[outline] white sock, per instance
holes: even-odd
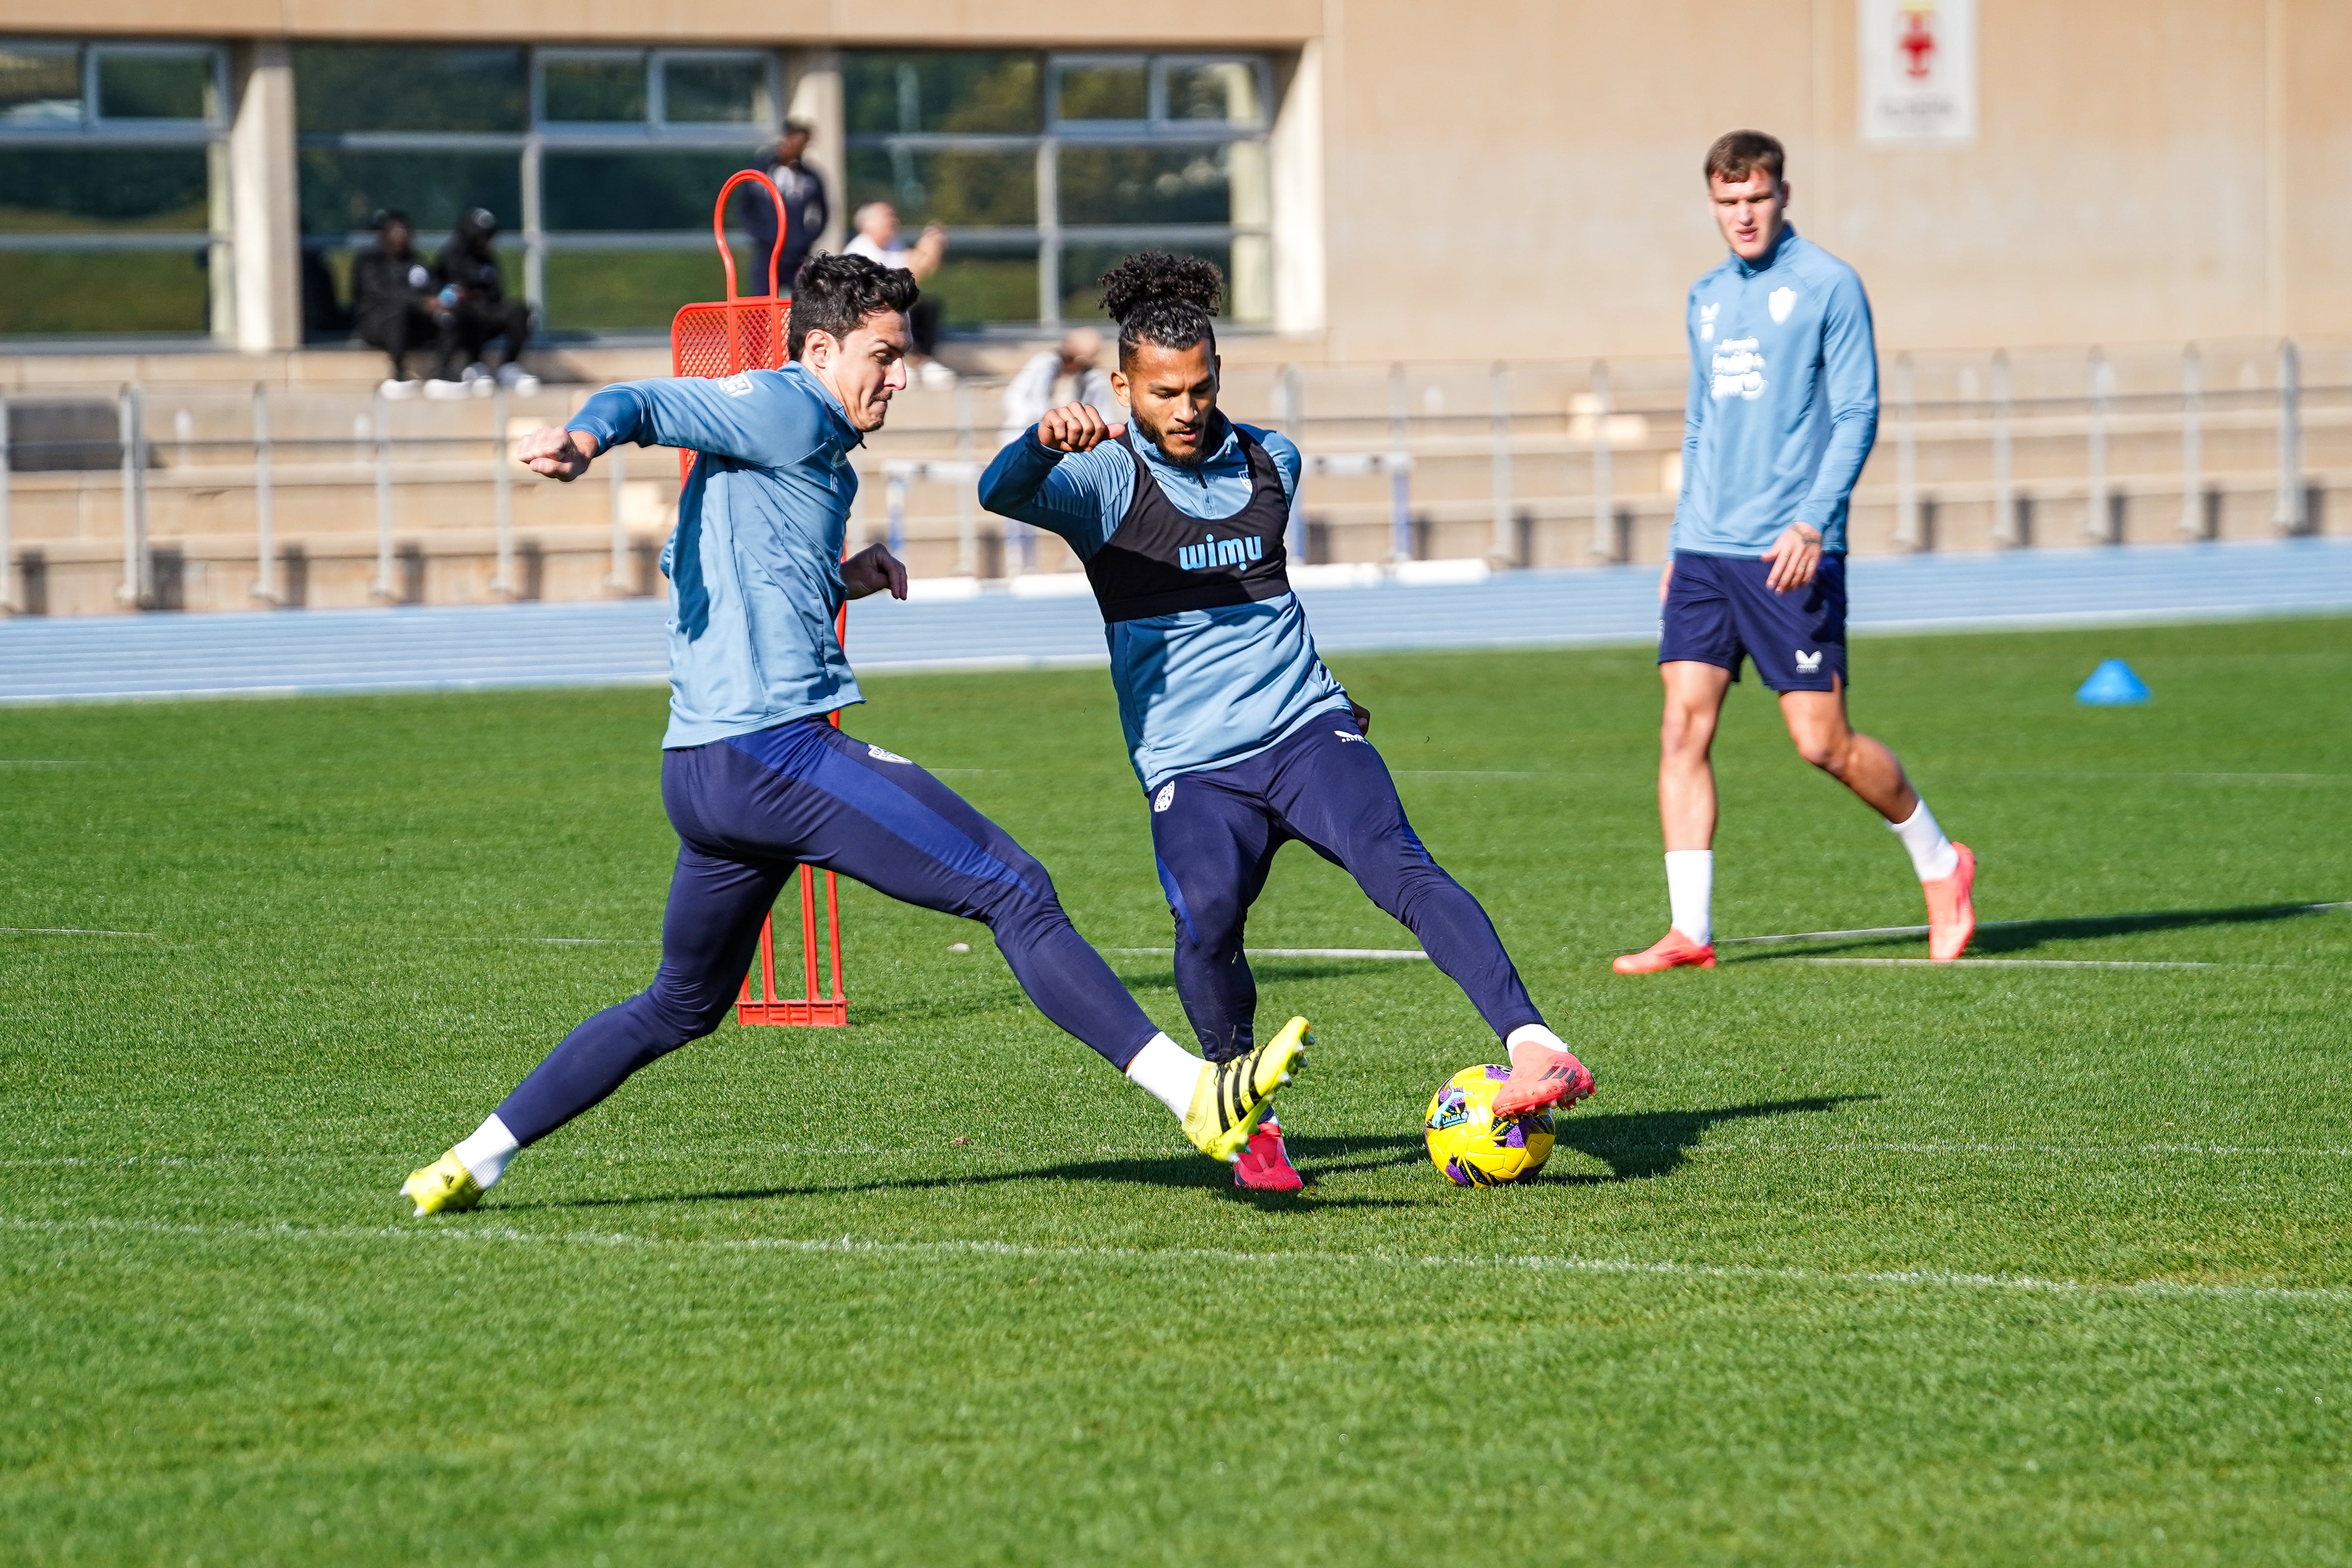
[[[521,1146],[500,1119],[494,1114],[487,1118],[477,1131],[456,1146],[454,1152],[483,1190],[490,1187],[499,1180],[506,1166]]]
[[[1515,1056],[1517,1047],[1523,1044],[1532,1044],[1553,1051],[1567,1052],[1568,1047],[1565,1042],[1545,1025],[1536,1023],[1522,1026],[1511,1031],[1505,1040],[1507,1052]]]
[[[1918,876],[1923,882],[1937,880],[1951,875],[1958,866],[1958,854],[1922,798],[1913,815],[1905,822],[1887,825],[1907,849]]]
[[[1205,1060],[1182,1048],[1163,1032],[1155,1035],[1134,1057],[1125,1070],[1127,1077],[1158,1099],[1180,1121],[1188,1113]]]
[[[1712,850],[1669,850],[1664,853],[1672,925],[1699,947],[1711,943],[1711,903],[1713,864]]]

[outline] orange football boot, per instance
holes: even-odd
[[[1709,968],[1717,966],[1713,944],[1702,945],[1694,942],[1677,929],[1670,928],[1666,934],[1650,948],[1641,952],[1618,956],[1612,962],[1612,969],[1618,973],[1633,974],[1656,973],[1681,966]]]
[[[1594,1091],[1593,1075],[1574,1055],[1526,1041],[1512,1048],[1510,1079],[1495,1092],[1491,1103],[1492,1115],[1498,1121],[1509,1120],[1550,1108],[1567,1110]]]
[[[1977,922],[1971,897],[1977,860],[1968,846],[1954,842],[1958,862],[1949,876],[1922,884],[1929,914],[1929,947],[1931,959],[1940,962],[1958,960],[1971,938]]]

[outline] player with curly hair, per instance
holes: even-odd
[[[1177,989],[1206,1057],[1213,1061],[1244,1057],[1254,1047],[1256,988],[1244,949],[1244,925],[1281,846],[1296,839],[1349,872],[1378,905],[1410,928],[1506,1045],[1514,1070],[1495,1101],[1497,1114],[1515,1115],[1576,1101],[1591,1091],[1592,1076],[1543,1021],[1482,907],[1432,858],[1408,821],[1384,763],[1367,739],[1370,718],[1323,665],[1286,572],[1286,530],[1301,468],[1298,449],[1280,433],[1231,422],[1218,409],[1219,371],[1213,317],[1224,290],[1218,268],[1201,258],[1149,251],[1128,258],[1099,281],[1105,308],[1120,327],[1114,391],[1130,418],[1114,425],[1083,402],[1053,411],[999,453],[981,480],[981,500],[990,510],[1060,534],[1082,559],[1104,619],[1126,743],[1149,802],[1158,869],[1175,924]],[[1234,1170],[1237,1184],[1267,1190],[1299,1186],[1276,1121],[1266,1118]]]
[[[906,569],[879,544],[843,560],[846,519],[858,485],[847,454],[885,421],[892,396],[907,385],[908,314],[919,293],[912,276],[857,257],[817,254],[801,269],[793,296],[783,370],[621,384],[599,391],[565,426],[533,431],[519,452],[532,471],[569,482],[620,441],[696,452],[662,566],[670,582],[671,715],[663,752],[662,800],[681,841],[663,925],[663,959],[648,989],[582,1022],[469,1136],[403,1184],[418,1215],[472,1207],[516,1153],[595,1106],[640,1068],[718,1028],[740,991],[764,918],[799,864],[831,868],[903,901],[987,922],[1013,973],[1042,1012],[1166,1104],[1202,1153],[1236,1161],[1273,1093],[1303,1058],[1303,1019],[1256,1052],[1209,1064],[1159,1030],[1066,918],[1046,869],[994,824],[909,759],[845,734],[826,716],[863,700],[834,626],[844,602],[882,591],[906,597]]]

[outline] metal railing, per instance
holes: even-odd
[[[1875,531],[1856,548],[1933,549],[1951,508],[1982,509],[1991,547],[2032,545],[2037,508],[2080,517],[2074,538],[2119,542],[2128,501],[2178,496],[2171,537],[2214,538],[2228,498],[2262,499],[2267,531],[2294,535],[2321,526],[2313,499],[2352,480],[2352,347],[2323,345],[2331,374],[2312,381],[2302,344],[2110,351],[2030,356],[1896,353],[1888,364],[1878,447],[1855,497]],[[568,416],[584,388],[415,405],[338,392],[182,392],[131,383],[93,394],[0,396],[0,608],[27,608],[16,585],[37,551],[26,510],[63,483],[88,493],[110,469],[120,509],[119,605],[157,605],[155,497],[250,490],[250,511],[235,525],[251,563],[249,603],[286,605],[289,532],[283,503],[289,486],[348,494],[338,518],[373,507],[367,593],[381,603],[416,599],[415,558],[428,542],[487,559],[491,597],[529,596],[520,558],[539,546],[518,532],[518,492],[543,487],[511,459],[519,429]],[[1226,406],[1285,431],[1305,450],[1308,478],[1293,506],[1291,550],[1300,563],[1482,559],[1496,568],[1568,559],[1625,561],[1671,517],[1680,482],[1681,365],[1651,360],[1628,363],[1278,367],[1234,373]],[[1002,430],[980,418],[997,386],[968,379],[950,395],[918,396],[856,456],[865,490],[852,521],[856,540],[879,534],[933,578],[1037,575],[1043,542],[1034,531],[983,516],[973,486]],[[572,527],[571,550],[603,554],[602,591],[646,592],[647,557],[675,497],[667,463],[648,467],[621,449],[606,455],[603,517]],[[437,510],[402,525],[419,486],[439,487]],[[1655,461],[1658,483],[1628,482],[1630,464]],[[2213,371],[2235,359],[2238,385],[2222,387]]]

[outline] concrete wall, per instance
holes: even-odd
[[[1016,0],[427,0],[392,11],[355,0],[215,0],[198,13],[158,0],[91,0],[69,22],[75,34],[694,41],[809,45],[1228,45],[1280,51],[1287,81],[1320,103],[1320,138],[1284,126],[1283,192],[1320,194],[1320,215],[1284,214],[1278,311],[1301,356],[1355,361],[1620,356],[1675,352],[1684,290],[1718,255],[1696,165],[1712,136],[1739,124],[1772,130],[1790,145],[1798,226],[1862,268],[1890,347],[1975,347],[2352,332],[2352,292],[2340,282],[2352,212],[2331,196],[2352,158],[2352,5],[2324,0],[1980,0],[1980,136],[1958,150],[1866,147],[1857,135],[1854,0],[1490,0],[1434,13],[1418,0],[1202,0],[1179,11],[1044,7]],[[58,13],[4,0],[0,32],[58,31]]]

